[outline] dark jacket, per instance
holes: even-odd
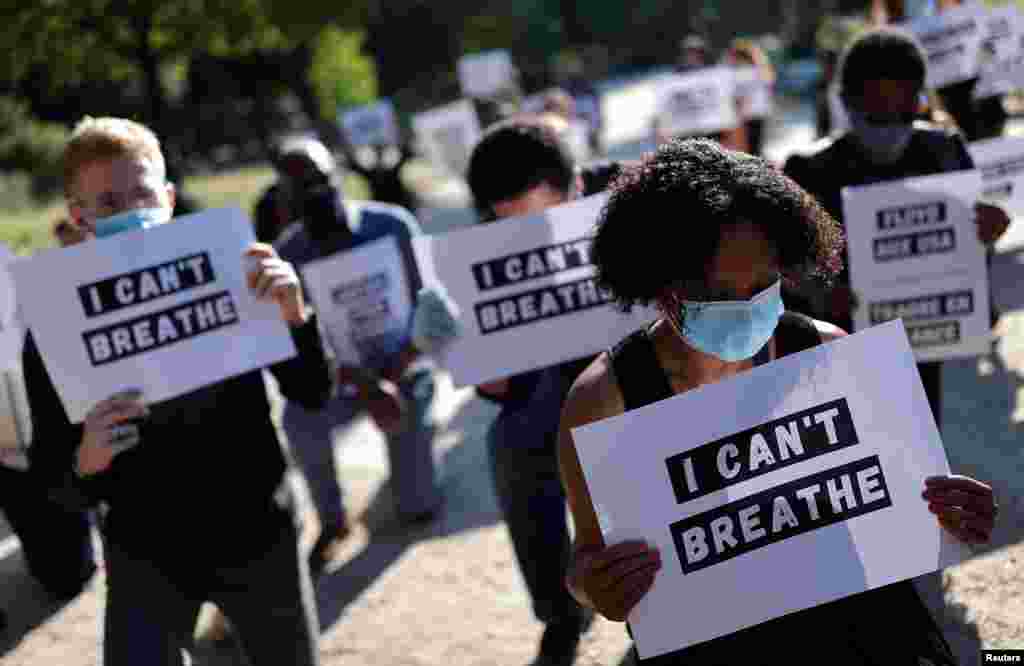
[[[83,425],[71,423],[29,331],[23,353],[23,366],[33,425],[32,468],[53,495],[68,505],[88,506],[104,502],[110,508],[105,522],[105,536],[136,557],[163,562],[215,561],[225,563],[241,561],[268,546],[278,532],[268,527],[279,524],[282,506],[274,494],[281,490],[287,463],[270,415],[270,404],[261,371],[249,372],[170,400],[150,405],[150,416],[140,425],[141,441],[135,448],[119,454],[106,472],[81,480],[73,472],[76,451],[82,441]],[[315,317],[303,326],[290,329],[299,355],[270,368],[285,396],[310,408],[322,407],[331,391],[331,383]]]

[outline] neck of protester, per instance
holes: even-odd
[[[695,388],[702,385],[714,383],[754,367],[752,358],[736,362],[729,362],[701,351],[688,344],[678,331],[670,318],[664,317],[654,324],[652,335],[662,367],[670,378],[685,385],[685,388]]]

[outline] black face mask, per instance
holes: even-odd
[[[340,191],[333,185],[326,185],[307,191],[301,201],[301,218],[307,231],[315,241],[322,242],[333,236],[350,234],[344,210],[343,197]]]

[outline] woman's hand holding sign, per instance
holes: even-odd
[[[968,477],[954,475],[942,477],[932,477],[925,480],[926,488],[922,496],[929,504],[929,510],[937,516],[940,525],[962,542],[973,545],[987,543],[990,539],[998,509],[991,486]]]
[[[603,549],[577,549],[566,578],[567,587],[574,592],[580,602],[593,608],[606,618],[615,621],[625,621],[633,608],[649,591],[662,564],[660,552],[642,541],[628,541]]]
[[[122,392],[99,403],[86,416],[82,441],[77,451],[75,469],[77,474],[83,478],[107,471],[119,453],[138,443],[138,432],[125,430],[134,426],[124,425],[129,421],[146,417],[148,412],[139,392]]]
[[[1010,224],[1010,218],[1002,208],[989,204],[977,203],[975,207],[976,217],[976,223],[978,230],[978,238],[986,246],[994,244],[1003,236]]]
[[[302,291],[298,276],[293,266],[279,257],[271,245],[263,243],[254,243],[245,251],[245,257],[252,262],[247,275],[248,286],[255,291],[259,299],[272,300],[280,306],[283,319],[291,325],[298,326],[306,322],[306,310]]]

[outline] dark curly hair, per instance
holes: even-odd
[[[788,279],[813,278],[829,282],[842,270],[844,241],[840,225],[811,196],[766,160],[726,149],[707,139],[672,140],[640,163],[624,171],[612,186],[612,193],[600,216],[591,252],[600,285],[612,293],[623,310],[656,302],[667,289],[695,281],[704,282],[707,270],[716,253],[723,228],[745,221],[756,225],[775,243],[783,273]]]

